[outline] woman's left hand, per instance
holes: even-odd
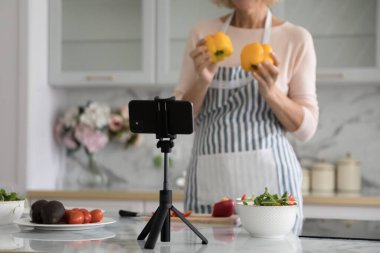
[[[265,98],[269,96],[275,91],[276,87],[276,83],[279,73],[279,62],[275,54],[271,52],[272,59],[274,60],[274,64],[269,63],[271,62],[266,61],[261,64],[258,65],[258,70],[257,72],[253,72],[253,77],[258,81],[259,91],[261,95]]]

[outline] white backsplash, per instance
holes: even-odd
[[[372,187],[377,190],[380,188],[380,170],[379,166],[380,144],[380,85],[319,85],[318,90],[318,98],[320,109],[320,117],[319,126],[316,134],[312,140],[306,143],[300,143],[290,139],[303,165],[307,167],[316,161],[321,159],[333,162],[341,158],[348,152],[352,153],[353,158],[362,161],[364,184],[365,188]],[[98,154],[98,160],[112,171],[117,177],[125,179],[128,183],[115,183],[111,187],[121,189],[158,189],[162,187],[162,179],[163,175],[162,168],[154,168],[153,163],[153,156],[160,154],[160,150],[156,148],[156,140],[154,135],[144,135],[144,143],[139,147],[135,147],[125,150],[119,144],[112,144]],[[130,99],[151,99],[155,96],[167,97],[171,95],[171,90],[149,89],[150,90],[122,89],[87,88],[89,89],[72,89],[67,91],[68,105],[74,105],[85,104],[88,100],[105,102],[115,107],[127,104]],[[190,156],[193,136],[178,135],[171,156],[174,161],[174,167],[170,169],[171,184],[186,169]],[[76,173],[75,163],[68,161],[66,168],[66,174]],[[66,179],[63,186],[75,188],[75,182]]]
[[[293,142],[295,149],[303,165],[308,166],[315,160],[323,159],[331,162],[335,162],[345,156],[347,152],[351,153],[353,158],[361,161],[364,181],[363,186],[368,188],[372,186],[376,188],[380,188],[380,166],[379,162],[380,148],[380,85],[375,85],[371,86],[365,85],[333,85],[327,86],[318,86],[318,98],[320,109],[320,117],[318,129],[316,134],[312,140],[306,143]]]

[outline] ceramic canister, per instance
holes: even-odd
[[[312,165],[311,172],[311,184],[312,192],[316,192],[327,193],[334,192],[335,188],[335,168],[334,164],[323,161],[316,163]]]
[[[360,162],[356,160],[352,159],[351,155],[349,152],[345,157],[340,160],[337,161],[337,190],[340,192],[359,192],[361,189],[361,169]]]
[[[311,174],[309,169],[303,168],[302,169],[303,177],[301,189],[303,194],[306,194],[310,192],[310,187],[311,177],[310,173]]]

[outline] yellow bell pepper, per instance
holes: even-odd
[[[233,54],[233,46],[229,36],[222,32],[218,32],[213,35],[208,35],[205,39],[207,49],[210,51],[211,55],[211,60],[214,62],[218,62],[223,60]]]
[[[269,61],[272,65],[274,62],[271,55],[272,50],[272,46],[268,44],[263,44],[256,42],[253,43],[248,45],[244,47],[241,53],[241,64],[243,69],[247,72],[253,72],[257,71],[258,65],[265,61]]]

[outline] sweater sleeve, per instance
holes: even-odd
[[[300,40],[303,41],[299,49],[296,53],[296,57],[294,63],[293,73],[290,79],[288,97],[298,104],[301,105],[304,113],[303,120],[299,128],[292,133],[299,141],[307,141],[311,139],[315,133],[317,128],[319,116],[319,111],[316,93],[316,56],[313,41],[310,33],[303,28],[300,36]]]

